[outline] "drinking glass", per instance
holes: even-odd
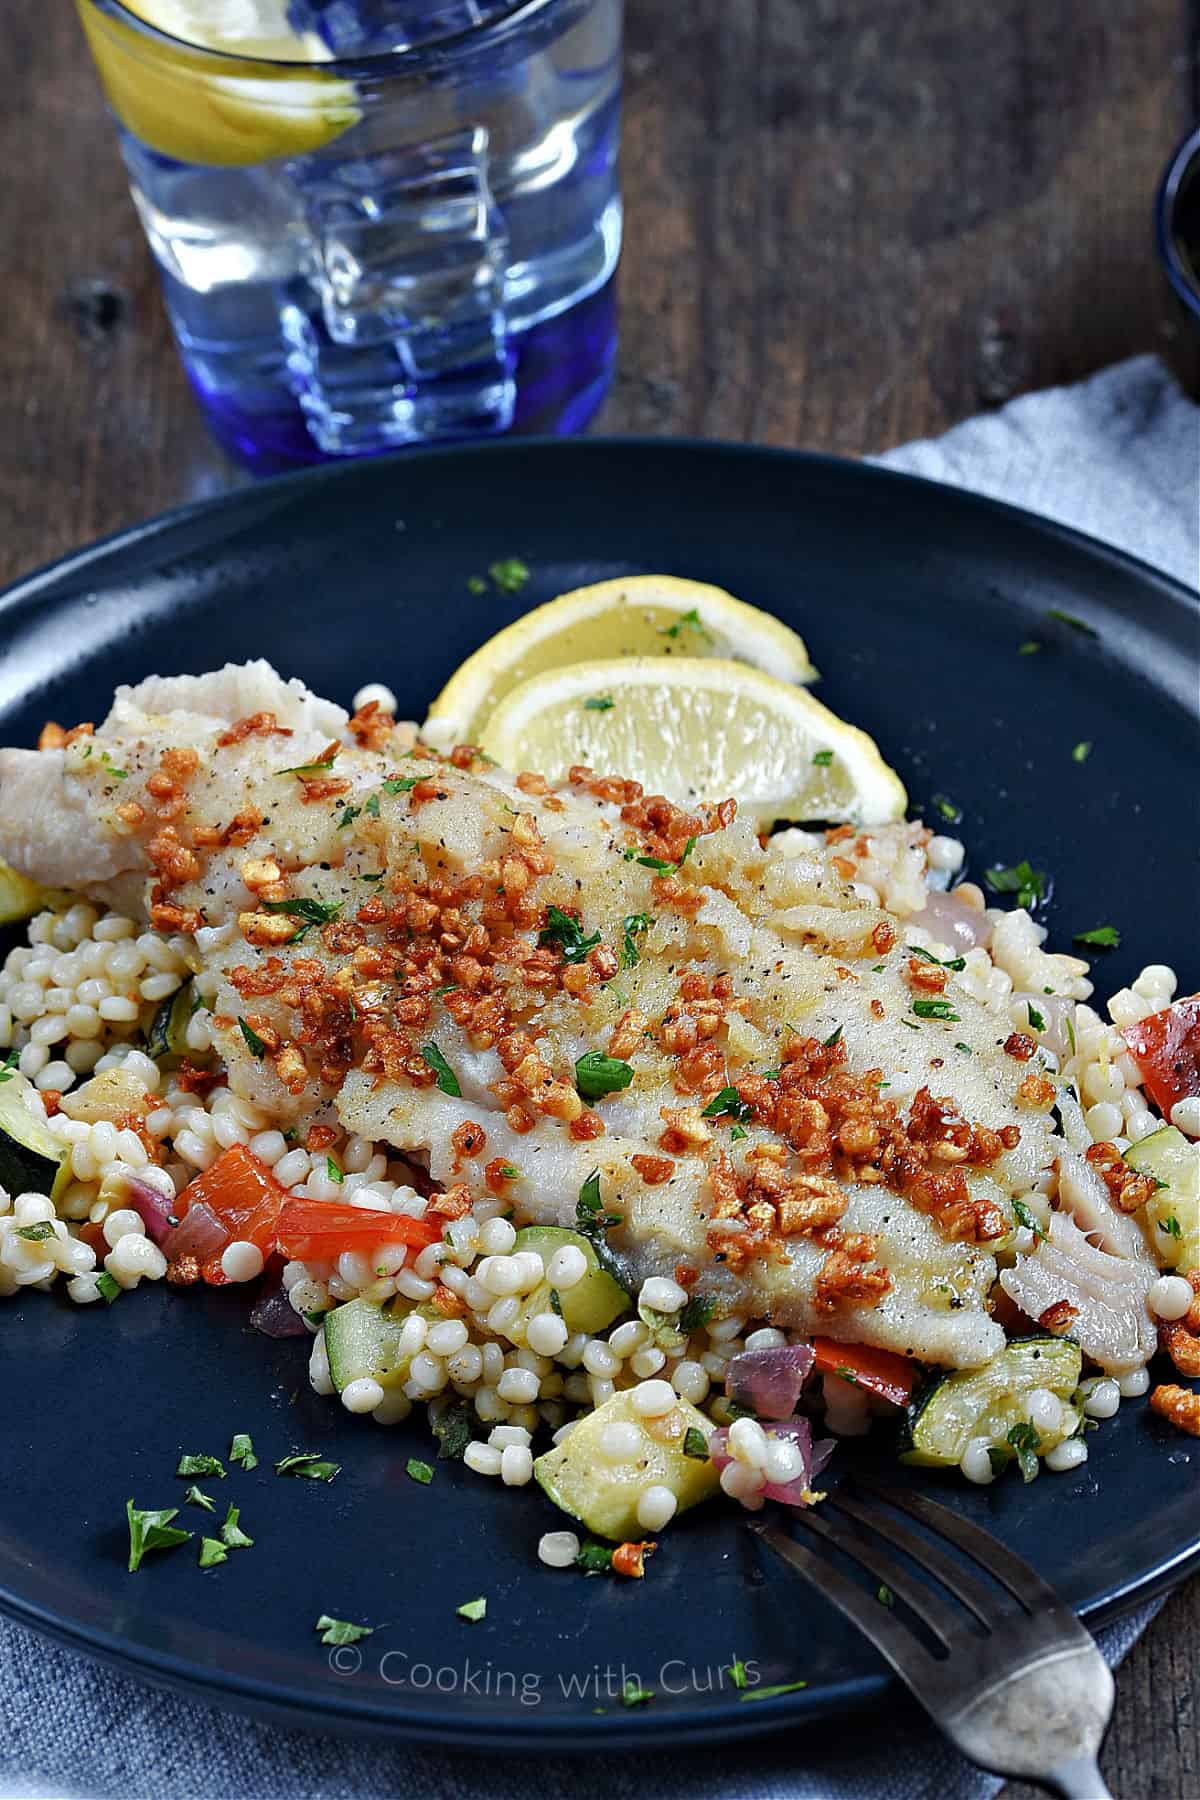
[[[257,473],[390,448],[521,431],[578,431],[604,398],[616,348],[614,275],[622,234],[617,168],[622,0],[201,0],[76,0],[117,123],[134,201],[159,266],[167,309],[186,370],[216,439]],[[213,40],[221,19],[237,16],[260,34]]]

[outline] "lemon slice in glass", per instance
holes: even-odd
[[[175,40],[156,39],[84,0],[78,0],[79,13],[110,102],[124,125],[149,148],[182,161],[219,166],[245,166],[318,150],[357,122],[360,116],[353,84],[318,68],[330,54],[316,34],[289,31],[284,0],[126,0],[127,11]]]
[[[537,608],[493,636],[460,667],[431,706],[425,732],[433,743],[478,743],[488,717],[508,692],[530,677],[580,661],[614,657],[697,658],[737,658],[788,682],[810,682],[818,678],[801,637],[774,617],[714,586],[664,575],[643,575],[610,580],[568,592]]]
[[[735,796],[741,809],[763,825],[782,819],[876,824],[903,818],[908,798],[902,784],[867,733],[843,721],[802,688],[746,664],[726,659],[629,657],[585,662],[537,674],[511,690],[491,714],[482,736],[482,748],[509,771],[534,770],[557,779],[575,762],[640,781],[645,788],[686,804]]]

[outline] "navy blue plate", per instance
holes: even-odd
[[[365,679],[386,679],[416,717],[461,657],[528,606],[581,583],[643,569],[720,583],[801,628],[823,677],[821,697],[874,734],[922,809],[939,793],[959,804],[974,869],[1026,858],[1055,877],[1049,920],[1061,944],[1075,931],[1115,923],[1122,947],[1097,965],[1106,992],[1155,959],[1196,985],[1194,832],[1183,817],[1197,750],[1198,611],[1193,596],[1148,568],[1042,520],[932,484],[816,457],[706,445],[580,441],[453,451],[309,472],[171,515],[70,558],[0,597],[0,742],[33,742],[43,720],[99,717],[116,683],[260,655],[344,702]],[[304,1343],[271,1343],[249,1330],[245,1294],[174,1295],[157,1289],[87,1312],[41,1293],[2,1303],[0,1606],[13,1617],[153,1681],[290,1721],[471,1745],[570,1747],[728,1738],[879,1700],[888,1685],[881,1663],[820,1598],[767,1561],[733,1508],[705,1507],[666,1534],[643,1585],[546,1571],[535,1559],[539,1534],[565,1522],[536,1491],[504,1491],[444,1462],[427,1488],[405,1477],[405,1458],[431,1452],[419,1422],[383,1431],[308,1391]],[[1078,1474],[976,1489],[926,1476],[936,1491],[1020,1550],[1095,1623],[1200,1566],[1197,1448],[1133,1404],[1089,1440],[1092,1458]],[[224,1453],[234,1430],[252,1432],[262,1464],[206,1484],[222,1506],[234,1500],[256,1546],[201,1574],[191,1545],[125,1573],[124,1507],[178,1504],[185,1485],[171,1473],[180,1450]],[[291,1450],[320,1450],[344,1464],[332,1486],[276,1478],[271,1462]],[[520,596],[471,593],[471,577],[514,555],[533,570]],[[363,1643],[330,1654],[312,1632],[319,1612],[378,1626]],[[728,1678],[736,1654],[760,1684],[807,1681],[790,1696],[747,1701]],[[841,1467],[863,1458],[908,1480],[881,1442],[838,1452]],[[649,1705],[628,1711],[618,1698],[626,1674],[657,1691]],[[454,1608],[483,1594],[487,1619],[467,1625]],[[181,1522],[200,1532],[207,1516],[188,1507]]]

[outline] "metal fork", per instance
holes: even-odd
[[[756,1523],[750,1528],[773,1550],[811,1581],[873,1643],[951,1741],[971,1760],[994,1774],[1033,1781],[1064,1800],[1112,1800],[1096,1761],[1113,1708],[1113,1676],[1085,1626],[1031,1567],[984,1530],[927,1497],[855,1476],[851,1492],[844,1484],[817,1512],[806,1510],[795,1516],[804,1529],[855,1560],[891,1593],[874,1597],[819,1554],[774,1527]],[[892,1596],[926,1627],[939,1647],[935,1653],[886,1603]],[[945,1540],[1006,1590],[1000,1594],[936,1541]],[[920,1535],[888,1508],[904,1512],[938,1538]],[[915,1577],[913,1565],[953,1597]],[[833,1521],[830,1506],[845,1516]]]

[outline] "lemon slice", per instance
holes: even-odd
[[[510,691],[489,718],[482,737],[482,749],[509,770],[536,770],[556,779],[574,762],[633,779],[684,804],[732,797],[761,825],[784,819],[875,824],[902,818],[908,801],[903,786],[868,734],[838,718],[805,690],[743,663],[724,659],[630,657],[580,663],[536,675]]]
[[[610,580],[568,592],[537,608],[493,636],[460,667],[433,703],[425,732],[431,743],[478,743],[491,710],[514,688],[529,677],[576,662],[601,657],[736,657],[788,682],[808,682],[817,678],[802,638],[774,617],[733,597],[722,588],[664,575],[643,575]]]
[[[360,118],[353,84],[312,66],[330,55],[316,34],[289,32],[285,0],[222,0],[206,5],[199,0],[127,0],[130,12],[182,43],[158,41],[81,0],[78,10],[110,102],[123,124],[150,148],[183,161],[220,166],[245,166],[319,150]],[[279,58],[278,69],[238,58]],[[215,50],[225,53],[219,62],[205,52]]]

